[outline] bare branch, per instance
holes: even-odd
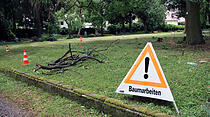
[[[104,55],[99,52],[105,51],[107,50],[115,44],[119,42],[119,40],[116,40],[114,41],[113,42],[109,44],[109,46],[103,49],[96,50],[98,49],[96,48],[90,50],[84,51],[86,52],[82,51],[72,51],[71,45],[69,42],[69,48],[68,50],[63,56],[59,58],[55,61],[51,63],[50,63],[46,66],[38,64],[35,65],[38,67],[33,70],[35,72],[39,70],[40,69],[48,70],[52,70],[52,72],[56,72],[52,74],[63,73],[65,71],[67,71],[67,69],[64,69],[64,68],[77,65],[78,62],[83,62],[87,60],[92,60],[96,61],[100,63],[104,63],[104,61],[100,60],[97,58],[91,55],[94,53],[97,53],[102,55],[106,57],[108,57]],[[81,56],[78,54],[73,54],[73,53],[77,52],[75,53],[86,54],[82,56]],[[48,75],[53,75],[50,73],[42,73]],[[67,54],[69,54],[70,52],[70,56],[67,56]],[[72,72],[72,69],[68,69],[71,70]]]
[[[71,48],[71,44],[69,42],[69,48],[72,59],[73,57]]]
[[[111,43],[110,44],[109,46],[104,49],[94,51],[96,52],[105,51],[109,49],[110,47],[116,43],[119,43],[120,40],[118,40],[120,39],[116,40]]]

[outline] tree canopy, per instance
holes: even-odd
[[[144,31],[150,31],[157,30],[165,24],[165,17],[166,9],[178,9],[177,13],[178,17],[186,17],[186,29],[193,29],[193,31],[191,30],[186,30],[187,38],[189,44],[194,44],[203,43],[202,36],[200,31],[201,27],[206,27],[209,22],[209,13],[210,9],[208,0],[145,0],[17,0],[0,0],[0,33],[2,36],[1,40],[12,40],[19,35],[17,30],[21,29],[25,29],[30,30],[34,32],[34,36],[40,37],[42,33],[46,33],[51,34],[58,32],[58,20],[64,20],[68,25],[69,37],[72,31],[78,30],[78,35],[80,34],[80,30],[84,27],[84,23],[87,22],[91,23],[95,29],[100,31],[103,35],[105,26],[108,22],[111,25],[119,25],[124,33],[126,26],[129,26],[129,31],[132,31],[132,25],[134,20],[138,20],[139,23],[143,23]],[[192,36],[193,33],[198,35],[200,36]],[[190,27],[196,23],[196,27]],[[195,32],[194,28],[199,29]],[[194,37],[197,37],[196,42]]]

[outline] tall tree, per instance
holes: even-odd
[[[188,44],[192,45],[197,44],[201,44],[205,43],[205,41],[202,36],[202,34],[200,22],[200,3],[195,1],[188,1],[186,2],[187,10],[187,23],[186,21],[187,25],[186,30],[187,28],[186,33],[186,40]]]
[[[61,9],[56,12],[56,16],[60,19],[65,20],[65,21],[67,24],[68,25],[69,37],[72,37],[71,32],[74,30],[78,30],[78,35],[79,35],[81,27],[83,26],[84,21],[82,11],[83,13],[83,8],[88,7],[92,0],[85,1],[83,0],[65,0],[67,1],[62,1],[62,5]],[[88,3],[87,4],[87,5],[84,4]]]
[[[35,19],[35,23],[36,35],[39,37],[41,37],[42,27],[41,12],[41,7],[42,1],[40,0],[29,0],[30,6],[31,4],[33,14]]]
[[[144,30],[146,31],[153,30],[163,24],[164,24],[165,14],[166,10],[164,5],[163,5],[161,0],[136,0],[135,13],[136,14],[138,18],[140,18],[142,22],[144,25]]]
[[[16,14],[18,11],[19,10],[18,5],[19,1],[13,0],[1,0],[0,3],[0,32],[1,36],[0,40],[5,40],[10,41],[14,39],[15,38],[15,34],[14,33],[16,29]]]
[[[109,23],[114,24],[120,24],[121,26],[122,32],[125,32],[125,24],[129,24],[129,28],[131,32],[132,21],[136,18],[136,15],[134,13],[135,0],[129,1],[131,0],[112,0],[114,1],[109,1],[107,2],[108,4],[106,11],[107,17],[107,21],[108,19]]]
[[[72,10],[72,11],[65,12],[65,11],[66,10],[62,9],[60,10],[56,13],[57,17],[61,20],[63,20],[67,23],[68,27],[68,35],[70,39],[72,36],[72,31],[78,30],[83,26],[83,22],[82,22],[79,14]]]
[[[200,9],[201,15],[200,14],[201,18],[200,17],[201,21],[201,24],[202,28],[206,28],[208,22],[209,25],[210,23],[210,1],[208,0],[202,0],[204,1],[200,3],[200,5],[201,11]]]
[[[43,25],[42,23],[44,29],[46,29],[46,30],[49,35],[49,37],[52,36],[53,33],[56,33],[59,28],[57,18],[55,14],[56,14],[56,10],[57,11],[61,8],[60,4],[62,0],[49,0],[45,1],[42,5],[41,11],[42,10],[41,18],[43,21],[42,20]]]
[[[95,29],[96,27],[96,30],[100,30],[102,36],[104,33],[104,28],[106,21],[107,14],[106,13],[106,8],[108,4],[103,0],[93,0],[89,7],[87,7],[84,13],[85,19],[87,22],[91,22]]]
[[[205,1],[207,0],[185,0],[187,1],[179,0],[167,0],[167,3],[174,7],[171,8],[178,9],[179,10],[178,15],[179,16],[184,16],[185,18],[186,39],[186,43],[192,45],[197,44],[201,44],[205,43],[205,41],[202,36],[201,28],[200,17],[200,10],[201,10],[200,6],[201,4],[205,6],[209,3]],[[172,7],[168,7],[170,8]]]

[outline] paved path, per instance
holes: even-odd
[[[32,117],[33,115],[29,112],[26,110],[25,110],[9,99],[1,94],[0,95],[0,117]]]

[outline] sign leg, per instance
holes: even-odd
[[[173,103],[177,113],[180,114],[177,106],[175,102],[175,100]]]
[[[114,93],[112,98],[114,98],[116,94],[116,92]]]

